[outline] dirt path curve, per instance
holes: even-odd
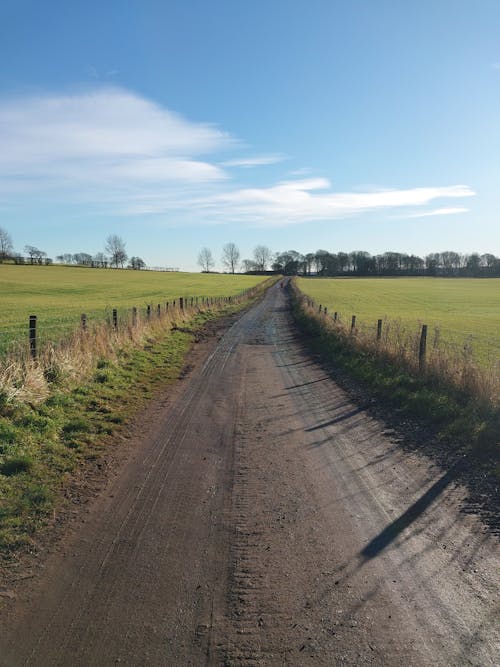
[[[0,624],[0,662],[2,666],[213,665],[500,665],[498,545],[475,516],[460,511],[464,492],[453,480],[453,471],[444,475],[426,460],[399,447],[394,433],[353,404],[301,347],[292,326],[283,291],[274,286],[263,301],[238,320],[189,379],[174,405],[164,414],[155,436],[146,439],[94,504],[68,545],[50,555],[43,574],[25,589]]]

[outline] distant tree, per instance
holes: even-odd
[[[47,256],[46,252],[42,251],[36,247],[31,245],[26,245],[24,248],[24,252],[29,255],[31,265],[36,263],[41,264],[43,263],[43,259]]]
[[[466,261],[466,271],[467,275],[470,275],[475,277],[480,275],[481,267],[481,261],[480,257],[478,253],[472,253],[471,255],[467,256]]]
[[[203,272],[209,273],[213,268],[215,264],[211,250],[207,247],[203,247],[200,252],[198,256],[198,263],[201,267]]]
[[[73,260],[75,264],[86,266],[92,266],[93,259],[91,255],[87,253],[75,253],[73,256]]]
[[[304,257],[304,271],[305,275],[310,275],[312,271],[312,267],[314,263],[314,254],[312,253],[307,253]]]
[[[93,266],[99,268],[107,268],[109,261],[107,256],[102,252],[98,252],[93,258]]]
[[[241,263],[243,268],[243,272],[248,273],[257,270],[256,265],[254,261],[249,259],[243,259]]]
[[[294,250],[290,250],[285,252],[277,254],[272,265],[274,271],[287,275],[297,275],[303,268],[304,262],[304,258],[301,254]]]
[[[129,260],[129,268],[130,268],[134,270],[139,270],[143,269],[146,265],[144,261],[142,258],[133,256]]]
[[[240,253],[238,248],[235,243],[229,242],[223,246],[223,252],[222,261],[223,265],[227,268],[230,273],[234,274],[237,268],[240,257]]]
[[[74,262],[74,258],[73,254],[69,253],[64,253],[56,256],[56,261],[60,263],[69,264],[73,263]]]
[[[256,270],[261,271],[266,271],[269,265],[272,258],[272,252],[267,246],[261,245],[257,245],[254,249],[253,253]]]
[[[111,264],[117,268],[119,267],[123,267],[128,257],[125,249],[126,245],[122,238],[117,235],[109,235],[106,240],[105,249],[109,256]]]
[[[13,246],[11,237],[7,231],[4,228],[0,227],[0,263],[6,259],[12,256],[13,252]]]

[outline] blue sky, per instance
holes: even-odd
[[[295,249],[301,252],[366,250],[374,254],[388,250],[420,254],[444,250],[500,253],[499,203],[500,127],[500,3],[496,0],[423,0],[415,4],[398,0],[214,0],[112,1],[0,0],[0,225],[9,231],[18,250],[31,243],[53,256],[66,252],[100,252],[109,233],[122,235],[129,252],[154,265],[196,270],[198,249],[208,245],[218,261],[223,243],[236,242],[245,258],[259,242],[275,250]]]

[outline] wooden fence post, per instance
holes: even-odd
[[[338,319],[338,313],[336,310],[334,313],[334,321],[337,321]]]
[[[37,327],[37,316],[32,314],[29,318],[29,340],[31,357],[36,360],[37,354],[37,335],[36,331]]]
[[[427,325],[423,324],[422,327],[419,346],[419,367],[422,371],[425,365],[426,352],[427,338]]]
[[[356,315],[352,315],[351,326],[351,332],[354,332],[356,327]]]
[[[324,307],[324,313],[326,316],[328,312],[327,307]]]
[[[87,327],[87,317],[85,313],[83,313],[80,318],[81,324],[81,329],[84,331],[86,331]]]
[[[181,297],[179,299],[179,306],[181,310],[184,310],[184,299],[185,298]]]
[[[377,341],[379,341],[381,340],[382,330],[382,319],[378,319],[377,324]]]
[[[157,314],[158,320],[161,316],[161,304],[158,304],[157,307]]]
[[[150,321],[151,317],[151,306],[149,303],[147,306],[147,320]]]
[[[137,309],[138,308],[134,307],[132,309],[132,325],[134,328],[137,324]]]
[[[112,314],[113,325],[116,330],[118,326],[117,309],[113,309]]]

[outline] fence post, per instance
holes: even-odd
[[[113,325],[116,330],[118,326],[117,309],[113,309],[112,314]]]
[[[338,313],[336,310],[334,313],[334,321],[337,321],[338,319]]]
[[[381,340],[382,330],[382,319],[378,319],[377,324],[377,341],[379,341]]]
[[[426,350],[427,340],[427,325],[423,324],[422,327],[420,339],[419,350],[419,367],[422,371],[425,365]]]
[[[137,309],[138,308],[134,307],[132,309],[132,325],[134,328],[137,324]]]
[[[37,337],[36,333],[37,323],[37,316],[32,314],[29,318],[29,340],[31,357],[36,360],[37,354]]]
[[[185,298],[181,297],[179,299],[179,306],[181,310],[184,310],[184,299]]]
[[[322,309],[322,305],[320,304],[319,303],[318,312],[321,313]]]
[[[356,325],[356,315],[352,315],[351,326],[351,332],[354,332]]]
[[[324,313],[326,316],[328,312],[327,307],[324,307]]]
[[[157,317],[160,318],[161,316],[161,304],[158,304],[157,307]]]
[[[147,320],[150,321],[151,317],[151,306],[149,303],[147,306]]]
[[[81,323],[81,327],[83,331],[86,331],[87,327],[87,317],[85,313],[82,313],[80,319]]]

